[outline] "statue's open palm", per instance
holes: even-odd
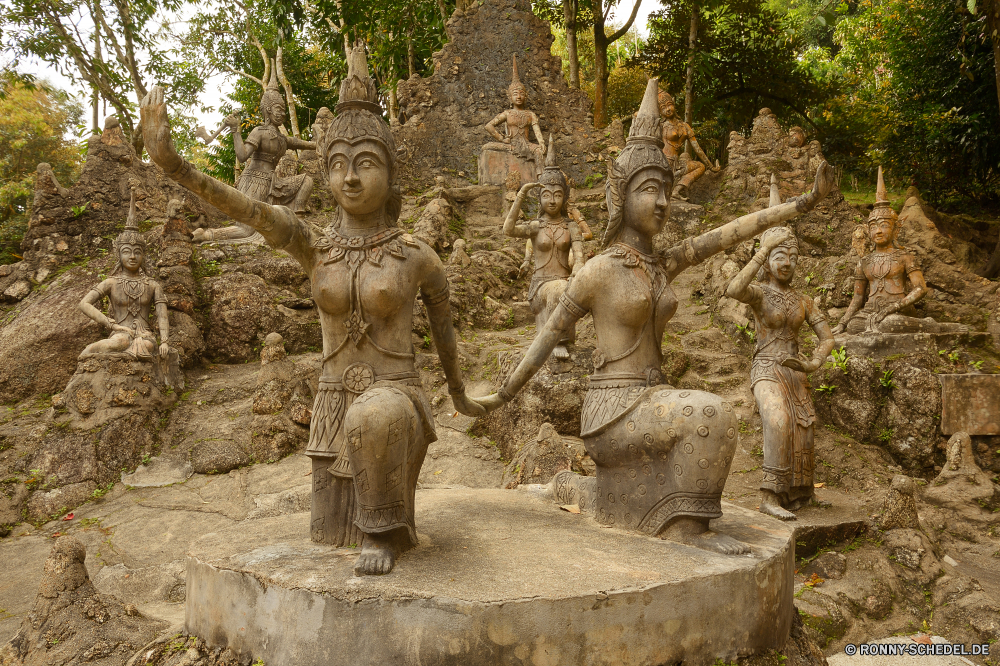
[[[166,103],[164,99],[164,89],[160,86],[154,86],[140,102],[140,118],[146,149],[152,160],[166,170],[170,167],[177,167],[172,162],[180,160],[172,143]]]

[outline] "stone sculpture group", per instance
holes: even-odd
[[[258,233],[271,247],[288,252],[308,274],[323,331],[323,360],[306,453],[312,459],[311,540],[333,546],[361,545],[355,575],[389,574],[401,554],[417,545],[414,503],[417,480],[429,443],[436,441],[434,418],[417,371],[411,337],[414,297],[421,296],[455,410],[476,418],[508,404],[550,357],[566,361],[579,319],[591,313],[598,344],[582,412],[580,436],[597,469],[595,477],[560,471],[549,486],[556,500],[593,514],[598,523],[730,555],[748,553],[749,546],[708,526],[722,515],[721,498],[736,448],[738,423],[733,405],[706,391],[674,390],[661,374],[663,331],[679,305],[670,284],[680,272],[758,235],[761,248],[729,284],[727,296],[751,305],[757,332],[750,383],[763,421],[764,465],[760,511],[784,520],[814,498],[813,407],[807,376],[823,364],[838,334],[943,330],[949,326],[906,314],[928,289],[912,255],[895,245],[897,225],[879,172],[879,198],[867,223],[876,249],[857,264],[854,301],[832,331],[817,303],[791,288],[799,250],[794,232],[781,224],[813,208],[835,185],[832,168],[818,163],[811,191],[782,203],[772,174],[771,205],[661,251],[652,242],[668,222],[671,198],[686,198],[691,184],[711,165],[689,125],[677,118],[672,98],[651,78],[623,149],[609,168],[605,194],[609,217],[600,253],[586,261],[582,243],[591,233],[577,210],[570,208],[571,184],[559,167],[553,137],[544,151],[538,116],[526,109],[526,93],[515,64],[509,92],[513,108],[496,116],[484,129],[500,142],[484,145],[479,171],[493,170],[491,153],[505,155],[502,166],[524,180],[504,220],[504,235],[527,239],[534,262],[528,297],[538,330],[524,358],[496,393],[475,399],[466,395],[449,301],[449,286],[444,267],[434,250],[398,227],[401,203],[394,137],[382,117],[377,86],[369,75],[363,43],[352,47],[335,114],[320,110],[313,143],[285,136],[279,129],[286,113],[274,79],[260,100],[263,123],[242,140],[237,117],[228,118],[239,158],[247,163],[235,189],[198,171],[174,151],[162,88],[154,87],[139,105],[148,154],[169,177],[233,218],[235,226],[219,231],[196,230],[196,240],[243,239]],[[131,215],[115,246],[118,262],[112,274],[81,301],[82,311],[111,330],[111,336],[84,349],[81,358],[120,352],[139,360],[171,354],[163,288],[143,272],[145,248],[136,224],[134,191]],[[281,176],[274,167],[289,149],[315,150],[338,207],[334,223],[322,232],[300,218],[314,183],[308,175]],[[802,129],[792,127],[787,144],[802,155],[793,178],[811,166]],[[807,321],[819,339],[810,358],[799,353],[799,330]],[[526,198],[538,190],[538,219],[523,220]],[[158,351],[148,315],[156,311],[161,341]],[[689,141],[702,163],[682,157]],[[106,316],[96,308],[105,296],[111,302]],[[757,123],[773,122],[763,111]]]

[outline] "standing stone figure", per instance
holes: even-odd
[[[485,143],[479,162],[479,180],[481,184],[501,185],[505,183],[508,173],[512,170],[518,171],[522,180],[531,182],[539,177],[545,153],[544,140],[537,115],[525,107],[527,99],[527,89],[519,79],[516,57],[514,55],[512,80],[508,88],[508,93],[512,107],[496,116],[483,127],[498,143]],[[496,127],[505,123],[505,134],[501,134]],[[532,131],[537,142],[532,144],[530,140]],[[503,154],[510,155],[504,160]]]
[[[932,318],[917,318],[913,305],[927,294],[928,290],[924,277],[915,256],[898,245],[896,241],[899,229],[898,218],[888,199],[881,168],[879,166],[875,206],[868,217],[867,226],[875,249],[860,260],[855,271],[854,295],[847,310],[833,330],[834,334],[858,334],[864,332],[887,333],[960,333],[969,330],[964,325],[952,323],[938,323]]]
[[[795,515],[788,510],[801,508],[812,499],[814,464],[813,434],[815,413],[806,375],[820,367],[834,345],[833,335],[823,313],[813,300],[793,290],[791,285],[798,257],[797,239],[788,227],[774,227],[763,232],[760,249],[730,284],[725,295],[751,305],[756,323],[757,342],[752,361],[751,385],[763,423],[764,459],[760,511],[783,520],[795,520]],[[798,334],[803,322],[808,322],[818,336],[817,346],[810,360],[803,359],[798,353]],[[750,284],[755,276],[760,284]]]
[[[308,273],[322,326],[324,354],[307,452],[312,460],[312,540],[339,546],[362,545],[355,567],[356,575],[389,573],[401,553],[418,543],[414,520],[414,493],[428,443],[435,440],[434,420],[415,366],[411,338],[414,298],[421,294],[455,409],[475,417],[486,412],[466,395],[461,375],[444,267],[434,251],[396,226],[401,207],[394,139],[381,114],[376,83],[369,78],[363,43],[350,50],[347,76],[341,85],[337,113],[321,136],[318,151],[332,192],[339,205],[338,220],[324,233],[317,232],[285,206],[267,205],[197,171],[173,150],[162,87],[154,87],[141,103],[142,126],[150,155],[167,175],[229,215],[261,232],[272,247],[285,249]]]
[[[110,337],[88,345],[80,355],[79,360],[106,353],[123,352],[138,360],[151,360],[156,350],[156,338],[149,321],[150,310],[155,308],[161,339],[158,356],[164,361],[169,355],[169,324],[167,302],[161,285],[150,277],[147,271],[145,242],[137,227],[136,214],[136,194],[133,188],[131,195],[130,209],[125,228],[112,244],[116,262],[109,276],[90,291],[79,304],[81,312],[111,331]],[[96,306],[106,297],[109,302],[108,315],[103,314]]]
[[[567,211],[570,190],[567,180],[556,164],[554,143],[550,136],[545,168],[539,182],[528,183],[521,187],[506,218],[503,230],[505,235],[517,238],[527,238],[531,242],[534,259],[534,271],[527,296],[536,320],[536,331],[541,331],[567,286],[569,278],[575,276],[584,264],[582,233],[574,218]],[[540,188],[540,218],[523,224],[516,224],[525,197],[533,188]],[[565,346],[575,341],[575,325],[553,350],[553,356],[560,360],[569,359],[569,353]]]
[[[736,416],[732,405],[707,392],[671,389],[663,384],[661,343],[666,325],[679,304],[669,284],[683,270],[811,208],[832,188],[833,172],[826,164],[820,169],[812,192],[795,200],[741,218],[659,253],[653,253],[653,239],[667,223],[673,179],[672,166],[664,153],[660,119],[657,107],[657,80],[650,80],[624,149],[610,168],[606,186],[609,220],[604,240],[605,251],[587,262],[566,289],[557,306],[520,363],[497,393],[479,400],[489,411],[509,402],[539,368],[552,350],[581,317],[592,312],[598,344],[581,417],[581,436],[597,470],[596,478],[562,473],[555,478],[556,497],[566,504],[566,494],[577,494],[581,508],[596,512],[596,521],[728,554],[747,553],[747,546],[730,537],[709,531],[709,520],[721,517],[721,496],[736,447]]]
[[[245,165],[237,183],[237,190],[254,200],[269,204],[289,206],[294,213],[305,213],[314,183],[308,174],[284,175],[278,173],[276,167],[288,150],[316,150],[316,143],[284,135],[279,129],[286,119],[287,109],[284,99],[279,91],[276,68],[272,66],[270,81],[260,100],[260,113],[264,122],[252,130],[245,141],[240,133],[240,118],[236,115],[230,115],[224,122],[232,131],[235,153],[238,160]],[[193,234],[195,242],[220,241],[250,241],[257,233],[249,226],[238,221],[235,225],[219,229],[196,229]]]
[[[699,144],[691,126],[677,116],[673,97],[663,89],[658,92],[659,112],[663,122],[662,131],[663,151],[676,175],[681,177],[672,192],[672,197],[687,201],[690,186],[705,173],[706,165],[714,172],[718,172],[720,167],[712,163]],[[692,148],[702,161],[690,160],[684,150],[685,141],[690,141]]]

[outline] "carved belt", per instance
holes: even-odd
[[[593,389],[632,386],[656,386],[665,383],[665,379],[661,371],[654,367],[650,367],[643,373],[603,373],[590,375],[588,388]]]
[[[403,381],[409,385],[418,385],[420,382],[418,373],[413,371],[396,373],[376,374],[371,365],[361,362],[349,365],[344,371],[339,379],[327,376],[320,378],[319,383],[321,390],[346,390],[356,395],[361,394],[376,382],[383,381]]]

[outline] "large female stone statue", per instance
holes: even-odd
[[[597,468],[597,476],[572,478],[588,509],[593,506],[597,521],[730,554],[746,553],[746,545],[708,529],[709,520],[721,516],[721,495],[736,446],[736,419],[733,407],[716,396],[702,391],[677,391],[663,385],[661,343],[666,323],[677,309],[677,299],[669,285],[680,272],[814,206],[831,187],[833,175],[827,164],[820,169],[812,192],[787,203],[748,215],[660,253],[653,253],[653,239],[667,221],[674,173],[664,153],[657,103],[657,80],[650,80],[624,150],[610,169],[606,187],[609,218],[603,253],[588,261],[569,285],[543,329],[499,392],[480,400],[490,411],[509,401],[542,364],[560,339],[587,312],[592,313],[599,347],[594,353],[594,369],[582,410],[581,436]]]
[[[687,201],[690,186],[704,174],[707,165],[715,173],[721,169],[712,163],[699,144],[691,126],[677,116],[673,97],[667,91],[661,90],[657,93],[659,110],[663,122],[662,129],[663,150],[673,170],[680,175],[680,179],[672,191],[672,197]],[[684,143],[690,141],[693,150],[702,161],[689,160],[684,150]]]
[[[725,295],[750,305],[754,313],[757,335],[751,374],[751,386],[763,422],[764,458],[760,511],[783,520],[795,520],[795,515],[788,510],[803,507],[814,495],[813,473],[814,469],[813,433],[815,413],[806,376],[820,367],[834,346],[833,335],[823,313],[813,301],[790,288],[798,257],[797,239],[787,227],[774,227],[763,232],[760,250],[731,282]],[[799,328],[807,321],[817,334],[818,342],[811,359],[799,357],[798,340]],[[756,276],[760,285],[750,284]]]
[[[898,218],[888,199],[881,168],[879,166],[875,206],[869,216],[867,224],[875,249],[860,260],[856,268],[854,294],[848,309],[833,330],[834,334],[843,333],[856,334],[868,331],[880,333],[960,333],[968,330],[966,325],[936,322],[933,318],[918,318],[912,306],[926,295],[928,290],[922,271],[914,255],[900,247],[896,241],[899,229]]]
[[[527,90],[519,78],[515,54],[513,61],[512,80],[507,90],[512,108],[501,112],[485,125],[485,130],[499,143],[488,143],[483,146],[484,151],[509,152],[523,164],[530,164],[529,168],[518,169],[525,180],[533,180],[541,171],[544,154],[544,140],[537,115],[525,107],[527,100]],[[498,176],[501,184],[509,171],[500,164],[485,164],[481,161],[490,159],[488,155],[481,156],[480,175]],[[497,125],[505,124],[505,135],[498,132]],[[537,143],[531,143],[530,138],[533,131]],[[530,172],[531,178],[525,177]],[[485,182],[481,176],[480,181]]]
[[[286,118],[285,101],[280,94],[276,74],[276,67],[271,67],[271,79],[261,98],[259,108],[263,123],[252,130],[246,140],[241,137],[239,116],[229,115],[225,120],[225,125],[231,128],[236,158],[245,165],[237,183],[237,190],[255,200],[271,204],[290,206],[294,213],[303,213],[307,211],[307,204],[314,185],[312,178],[306,174],[283,175],[278,172],[277,166],[288,150],[316,150],[316,143],[283,135],[280,130]],[[256,234],[255,229],[238,221],[235,225],[219,229],[196,229],[192,235],[196,242],[248,240]]]
[[[414,494],[419,471],[429,442],[435,440],[434,422],[416,370],[411,339],[414,297],[420,292],[427,310],[437,349],[456,410],[476,417],[485,411],[465,395],[450,312],[446,274],[435,252],[396,227],[402,199],[396,183],[395,142],[380,113],[376,83],[369,78],[362,44],[350,52],[348,76],[341,85],[337,114],[319,140],[318,153],[340,212],[336,227],[321,236],[286,207],[264,203],[200,173],[178,156],[172,145],[162,89],[156,86],[141,103],[142,126],[151,158],[172,178],[234,218],[258,230],[273,247],[287,250],[303,267],[310,278],[323,332],[324,356],[307,451],[313,462],[312,539],[335,545],[364,544],[354,569],[358,575],[389,573],[400,553],[415,545]]]
[[[147,271],[145,242],[137,226],[135,189],[131,195],[130,210],[124,231],[115,239],[113,246],[116,262],[109,276],[90,291],[79,304],[80,309],[90,318],[110,330],[109,338],[89,344],[80,355],[80,361],[98,354],[123,352],[138,360],[151,360],[156,350],[155,335],[149,321],[151,309],[155,310],[161,338],[159,353],[160,359],[166,359],[169,353],[169,322],[166,298],[161,285],[150,277]],[[103,313],[96,307],[106,297],[109,302],[108,315]]]
[[[554,144],[550,136],[545,168],[539,182],[528,183],[521,187],[506,218],[503,230],[506,236],[530,239],[534,258],[534,271],[527,296],[536,320],[536,331],[541,331],[566,288],[569,278],[576,275],[584,263],[582,232],[567,210],[570,188],[565,176],[556,165]],[[533,188],[540,188],[540,218],[523,224],[516,224],[525,197]],[[571,328],[553,351],[553,356],[561,361],[570,357],[565,345],[575,340],[575,326]]]

